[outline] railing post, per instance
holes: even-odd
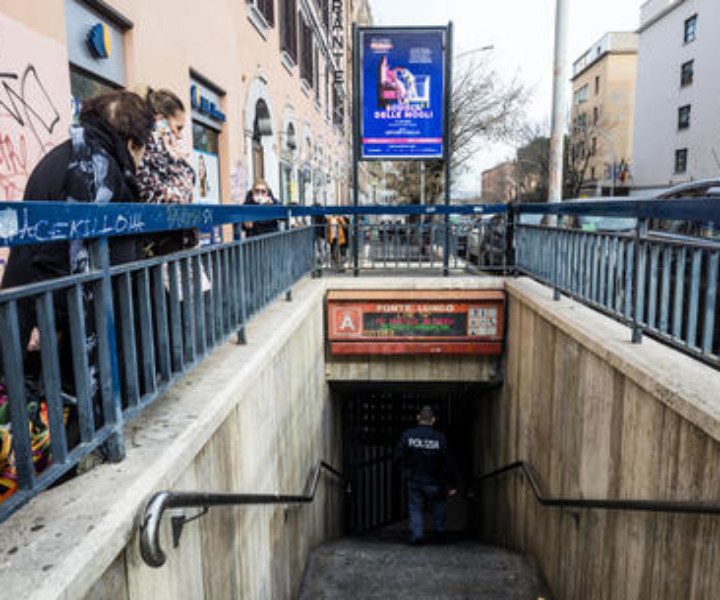
[[[352,28],[353,52],[352,58],[353,70],[352,101],[352,157],[353,161],[352,184],[352,205],[357,208],[359,204],[359,163],[361,159],[360,135],[361,129],[361,113],[360,82],[361,78],[359,64],[360,66],[360,34],[357,23],[353,23]],[[357,215],[353,215],[352,223],[355,234],[353,240],[353,277],[359,277],[359,264],[357,220]]]
[[[638,218],[635,230],[634,243],[634,262],[635,280],[633,290],[633,312],[632,335],[632,343],[641,343],[642,339],[642,332],[641,319],[644,312],[645,298],[646,254],[647,249],[643,243],[643,241],[647,235],[648,225],[646,218]]]
[[[237,284],[238,288],[239,308],[240,324],[237,329],[237,344],[244,344],[247,342],[246,335],[246,296],[244,270],[244,245],[242,237],[242,223],[233,223],[233,237],[234,241],[239,242],[238,246],[237,263]]]
[[[293,251],[292,244],[292,238],[290,233],[290,229],[288,229],[280,241],[280,245],[282,250],[280,259],[284,265],[285,277],[286,277],[285,282],[292,282],[293,266],[293,261],[298,259]],[[292,290],[292,283],[285,292],[285,300],[290,303],[293,299]]]
[[[552,265],[553,301],[559,301],[561,297],[560,291],[558,286],[560,262],[558,254],[559,248],[559,232],[561,220],[560,215],[556,215],[554,221],[551,231],[553,236],[552,251],[553,258],[552,259]]]
[[[353,262],[353,276],[358,278],[359,274],[359,215],[353,215],[352,220],[352,226],[353,238],[352,242]]]
[[[322,276],[324,255],[324,247],[327,236],[326,227],[324,223],[321,225],[315,222],[315,215],[312,216],[312,254],[313,260],[312,273],[311,277],[316,278],[321,278]]]
[[[17,304],[16,300],[0,305],[0,324],[3,334],[3,340],[1,358],[9,407],[10,423],[14,427],[12,439],[12,447],[14,451],[16,473],[18,478],[18,490],[31,490],[35,483],[35,473],[33,465],[31,442],[28,425],[28,410],[23,363],[24,355],[23,346],[27,345],[27,339],[21,339],[21,328],[19,322]]]
[[[444,216],[444,237],[443,260],[443,276],[445,277],[449,276],[449,265],[450,243],[450,226],[449,213]]]
[[[453,23],[449,22],[447,27],[446,50],[446,65],[445,63],[446,76],[444,90],[444,146],[445,146],[444,165],[445,176],[444,203],[447,208],[451,203],[452,171],[451,165],[452,163],[452,128],[450,124],[452,111],[452,70],[453,62],[452,58],[453,54]],[[445,246],[443,254],[443,276],[449,276],[450,229],[450,221],[449,214],[445,214]]]
[[[516,214],[518,210],[518,206],[513,203],[509,204],[506,220],[505,237],[506,248],[505,246],[505,275],[510,274],[517,275],[517,271],[515,263],[515,228]]]
[[[101,238],[88,242],[91,269],[103,273],[94,299],[95,323],[97,334],[100,388],[105,424],[112,427],[113,432],[104,445],[108,461],[117,462],[124,458],[125,452],[118,358],[116,331],[114,317],[112,284],[110,275],[109,242],[108,238]]]

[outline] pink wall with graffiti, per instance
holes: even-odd
[[[67,138],[71,117],[69,72],[67,54],[65,46],[50,38],[42,36],[8,17],[0,15],[0,200],[21,200],[26,181],[33,168],[47,151]]]
[[[71,122],[70,87],[67,51],[63,44],[35,32],[9,17],[0,14],[0,201],[21,200],[27,180],[34,167],[51,148],[67,139],[69,126]],[[4,270],[5,252],[0,248],[0,279]]]

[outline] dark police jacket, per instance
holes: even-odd
[[[432,425],[420,424],[415,427],[404,431],[396,449],[395,458],[402,461],[402,465],[408,479],[417,483],[440,484],[447,482],[451,488],[455,486],[455,472],[453,463],[447,447],[447,443],[444,434],[434,429]]]

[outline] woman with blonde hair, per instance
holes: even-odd
[[[270,206],[279,204],[273,195],[267,182],[261,178],[256,178],[251,189],[247,192],[244,204],[247,205]],[[279,230],[279,222],[276,218],[267,220],[243,223],[243,228],[247,237],[252,237],[275,232]]]

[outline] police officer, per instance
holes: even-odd
[[[447,497],[455,495],[455,475],[445,436],[433,428],[435,417],[431,407],[425,405],[417,416],[418,426],[404,431],[396,449],[396,459],[401,460],[407,484],[407,489],[411,544],[420,544],[424,541],[423,530],[423,509],[426,503],[431,507],[434,533],[438,539],[444,534],[446,518]]]

